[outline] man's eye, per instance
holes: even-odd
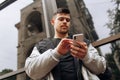
[[[70,22],[70,18],[67,18],[61,17],[57,19],[60,21],[62,21],[67,20],[65,21]]]
[[[57,19],[60,21],[64,21],[64,18],[62,17]]]
[[[65,21],[70,22],[70,19],[68,18],[65,19],[67,20]]]

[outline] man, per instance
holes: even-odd
[[[25,68],[26,73],[33,79],[42,80],[42,79],[49,80],[86,80],[85,72],[81,70],[83,69],[82,66],[86,66],[83,68],[86,68],[91,72],[94,74],[98,74],[97,75],[104,72],[106,68],[106,62],[104,58],[104,57],[99,56],[97,50],[91,45],[87,46],[87,43],[85,42],[76,41],[72,40],[68,33],[70,28],[70,23],[71,19],[69,10],[65,8],[59,8],[52,18],[51,23],[53,25],[55,33],[54,37],[52,40],[51,38],[45,39],[36,44],[30,56],[26,59]],[[77,46],[73,44],[76,43],[77,45]]]

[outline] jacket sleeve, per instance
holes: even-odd
[[[92,73],[97,74],[104,73],[104,72],[106,68],[106,61],[104,57],[99,55],[97,50],[90,44],[88,48],[88,52],[84,59],[82,60],[85,67],[91,71]]]
[[[61,55],[58,54],[55,49],[50,49],[41,54],[40,53],[36,47],[35,46],[30,56],[26,59],[25,66],[25,70],[29,77],[31,77],[33,79],[41,79],[47,75],[51,70],[52,69],[56,66],[59,61],[59,59]]]

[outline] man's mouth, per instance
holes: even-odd
[[[64,25],[60,26],[63,28],[68,28],[68,26]]]

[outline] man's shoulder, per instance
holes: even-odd
[[[37,43],[35,44],[38,45],[43,45],[41,44],[46,45],[48,45],[46,44],[51,43],[52,38],[45,38],[41,40]]]
[[[52,42],[52,38],[46,38],[44,39],[43,39],[40,41],[35,45],[40,52],[42,52],[46,51],[46,50],[51,48],[52,50],[54,47]]]

